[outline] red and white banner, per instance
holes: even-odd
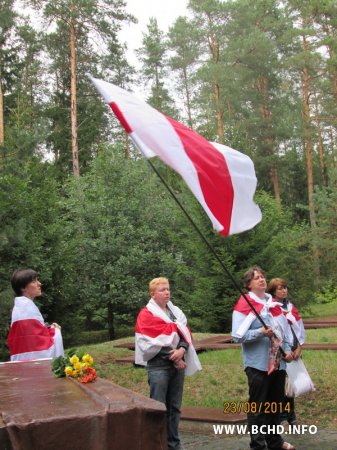
[[[60,356],[64,354],[62,336],[59,328],[48,328],[45,324],[42,316],[39,310],[32,300],[23,296],[21,297],[16,297],[12,314],[12,321],[10,331],[8,337],[8,343],[10,351],[11,361],[20,361],[50,358]]]
[[[218,232],[225,236],[242,232],[250,229],[260,222],[262,217],[260,209],[253,200],[257,182],[253,163],[249,157],[224,145],[209,142],[203,137],[182,124],[163,114],[125,90],[104,81],[91,77],[92,82],[111,108],[137,147],[146,158],[157,156],[168,165],[180,174],[206,212]]]

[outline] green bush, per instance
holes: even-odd
[[[315,302],[321,304],[332,303],[337,302],[337,288],[333,282],[329,281],[322,289],[319,293],[316,294],[315,298]]]
[[[77,334],[75,338],[74,334],[70,342],[65,342],[65,347],[96,344],[109,341],[109,335],[108,330],[100,330],[84,331]],[[134,335],[134,326],[120,325],[116,330],[116,334],[115,339],[118,339]]]
[[[109,341],[109,337],[108,330],[95,330],[93,331],[85,331],[78,333],[76,338],[70,343],[69,343],[73,348],[73,346],[82,345],[86,345],[95,344],[103,342]]]

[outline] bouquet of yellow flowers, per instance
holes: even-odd
[[[91,382],[97,379],[97,375],[96,371],[93,367],[94,361],[90,354],[86,353],[87,354],[79,353],[78,356],[75,352],[71,352],[65,356],[60,356],[52,360],[52,371],[56,377],[62,377],[66,376],[71,377],[76,379],[82,383],[86,383]]]

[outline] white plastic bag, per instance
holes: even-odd
[[[287,364],[286,370],[288,377],[288,382],[292,388],[293,396],[296,397],[315,390],[314,385],[306,368],[301,358],[297,359],[299,360],[294,360]]]
[[[294,398],[295,394],[294,392],[294,388],[287,374],[285,384],[285,396],[289,398]]]

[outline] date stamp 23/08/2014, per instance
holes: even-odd
[[[224,408],[223,413],[226,414],[230,414],[247,413],[245,414],[254,413],[276,414],[280,414],[283,412],[290,412],[290,402],[259,402],[237,401],[230,402],[226,400],[223,404]]]

